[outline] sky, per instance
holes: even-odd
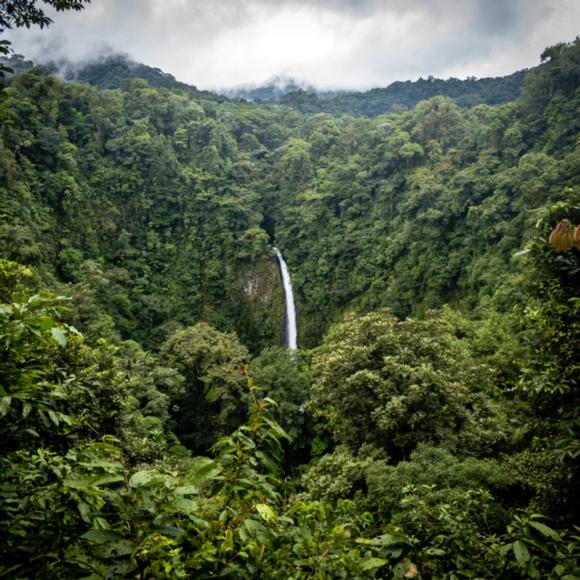
[[[228,88],[244,84],[260,84],[275,76],[287,76],[322,89],[364,89],[386,85],[397,80],[413,80],[431,75],[439,78],[500,76],[538,64],[544,47],[572,40],[580,33],[580,0],[93,0],[84,11],[53,14],[54,24],[47,29],[15,30],[7,33],[16,51],[37,62],[64,57],[74,62],[82,62],[108,52],[123,52],[135,60],[171,73],[179,80],[206,89]]]

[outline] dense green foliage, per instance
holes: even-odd
[[[237,329],[241,337],[253,346],[272,342],[279,333],[279,283],[275,264],[266,246],[267,235],[260,227],[262,216],[259,194],[253,186],[254,172],[249,153],[240,148],[210,103],[192,101],[187,95],[159,92],[136,80],[129,92],[100,92],[77,85],[65,85],[35,69],[14,80],[6,104],[10,117],[3,129],[2,223],[0,236],[5,254],[19,261],[41,265],[42,272],[72,284],[82,320],[74,320],[91,337],[132,337],[148,345],[161,343],[176,325],[193,323],[201,317],[225,329]],[[259,132],[270,147],[280,142],[287,130],[281,125],[269,125],[267,115],[252,111]]]
[[[497,108],[480,106],[464,111],[442,97],[423,102],[411,112],[389,114],[372,121],[348,118],[336,120],[324,115],[301,116],[285,109],[226,103],[220,105],[133,81],[128,90],[104,92],[60,82],[35,69],[13,80],[7,103],[10,117],[2,132],[2,204],[5,223],[0,234],[4,254],[13,259],[41,266],[42,272],[78,286],[76,294],[89,303],[78,309],[97,320],[74,321],[92,336],[135,338],[148,346],[159,345],[176,325],[191,325],[201,318],[223,330],[234,330],[253,351],[272,343],[279,334],[279,289],[273,261],[264,242],[273,238],[284,252],[293,274],[302,321],[301,335],[304,346],[318,344],[330,321],[337,320],[346,307],[367,310],[387,306],[400,316],[451,303],[472,309],[490,298],[503,281],[505,290],[494,299],[502,309],[517,299],[512,283],[519,265],[511,259],[533,232],[533,209],[562,196],[563,186],[577,184],[577,166],[574,65],[577,43],[528,74],[528,84],[521,101]]]
[[[426,79],[421,78],[416,81],[395,82],[384,88],[376,88],[363,92],[319,93],[301,90],[279,96],[276,101],[283,105],[304,113],[327,113],[333,115],[358,115],[373,118],[402,107],[412,109],[421,101],[438,96],[448,97],[461,107],[470,107],[481,104],[496,105],[516,100],[522,88],[525,72],[520,71],[505,77],[460,80],[455,78],[446,80],[430,77]]]
[[[580,41],[546,49],[543,65],[529,72],[520,98],[504,105],[461,108],[445,96],[373,119],[301,114],[284,107],[215,100],[177,88],[155,87],[137,78],[112,91],[64,82],[36,68],[14,77],[5,93],[0,144],[0,276],[0,577],[13,578],[437,578],[579,578],[578,488],[580,249],[548,242],[557,223],[580,224],[579,73]],[[279,348],[284,298],[270,242],[281,248],[289,265],[298,301],[301,349],[292,353]]]
[[[281,89],[275,84],[246,88],[242,87],[224,90],[223,94],[227,97],[261,103],[276,103],[303,113],[325,113],[335,116],[348,115],[373,117],[390,112],[397,108],[413,109],[420,101],[439,96],[448,97],[461,107],[470,107],[481,104],[496,105],[512,101],[518,97],[523,87],[525,71],[520,71],[505,77],[460,80],[455,78],[444,80],[431,77],[415,81],[395,82],[384,88],[378,88],[363,92],[333,91],[316,91],[311,88],[302,88],[290,79]],[[224,97],[178,81],[170,74],[134,61],[125,55],[112,54],[97,56],[92,60],[76,65],[63,60],[45,65],[48,70],[59,74],[69,81],[79,82],[106,89],[124,88],[132,78],[146,79],[152,87],[182,90],[194,97],[223,102]],[[17,55],[5,62],[13,69],[23,73],[34,64]]]
[[[411,319],[399,321],[384,312],[375,312],[358,318],[350,317],[341,325],[331,330],[313,362],[313,373],[316,379],[312,386],[309,407],[326,421],[335,441],[359,451],[363,446],[374,446],[396,460],[406,457],[419,443],[429,441],[469,455],[491,454],[507,437],[508,426],[501,408],[493,400],[498,398],[493,386],[491,369],[476,363],[465,354],[450,330],[438,320],[419,321]]]
[[[398,107],[412,109],[421,101],[437,96],[444,96],[450,98],[460,107],[469,107],[481,104],[496,105],[515,100],[520,93],[524,82],[525,71],[520,71],[505,77],[461,80],[454,78],[444,80],[431,77],[415,81],[395,82],[384,88],[377,88],[362,92],[334,91],[317,91],[312,88],[301,88],[294,80],[274,79],[275,84],[267,84],[256,87],[242,87],[227,90],[226,94],[231,97],[240,97],[254,102],[269,103],[275,102],[304,113],[327,113],[333,115],[352,115],[372,117],[387,113]]]
[[[134,61],[123,55],[112,54],[101,57],[97,56],[94,60],[76,66],[66,62],[59,62],[47,65],[48,69],[63,73],[66,80],[85,83],[104,89],[114,89],[121,88],[127,85],[130,79],[138,78],[146,80],[151,86],[160,88],[179,89],[194,97],[201,97],[220,102],[225,99],[208,91],[202,91],[193,86],[177,81],[173,76],[158,69]]]

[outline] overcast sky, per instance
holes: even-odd
[[[536,65],[544,48],[557,42],[573,40],[580,32],[580,0],[94,0],[83,12],[54,15],[54,25],[44,30],[19,30],[9,33],[16,50],[33,59],[64,56],[77,62],[109,49],[126,53],[136,60],[171,73],[179,80],[205,88],[229,87],[246,83],[260,83],[275,75],[287,75],[322,88],[344,88],[363,89],[432,74],[437,77],[498,76]]]

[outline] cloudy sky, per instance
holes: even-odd
[[[136,60],[171,73],[180,80],[205,88],[229,87],[245,83],[260,83],[275,75],[287,75],[322,88],[345,88],[362,89],[432,74],[437,77],[498,76],[537,64],[544,48],[557,42],[573,40],[580,32],[580,0],[94,0],[82,13],[56,14],[52,27],[44,30],[18,30],[10,33],[15,49],[33,59],[65,56],[74,61],[84,60],[107,49],[126,53]]]

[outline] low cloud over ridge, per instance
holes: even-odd
[[[439,77],[498,76],[536,64],[543,49],[550,44],[573,39],[578,32],[576,24],[580,21],[580,3],[574,0],[354,0],[101,0],[95,0],[82,12],[55,15],[53,26],[46,30],[19,30],[9,33],[16,50],[36,60],[65,57],[75,62],[92,57],[106,46],[113,50],[130,54],[132,58],[171,73],[180,80],[205,88],[226,87],[246,83],[259,83],[277,74],[300,78],[317,87],[358,89],[386,85],[395,80],[413,79],[431,74]]]

